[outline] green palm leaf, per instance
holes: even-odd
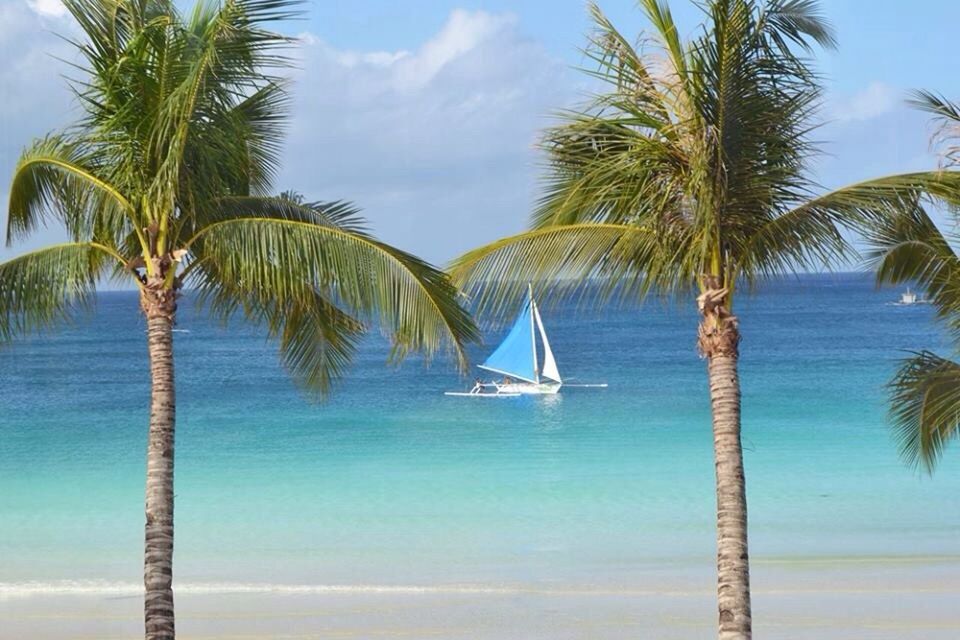
[[[222,121],[224,114],[243,112],[253,120],[244,120],[254,133],[267,124],[268,135],[264,141],[255,137],[227,138],[261,149],[261,160],[276,161],[276,152],[269,146],[276,141],[276,124],[272,119],[264,121],[263,115],[281,116],[286,110],[277,109],[277,100],[285,99],[279,83],[264,75],[265,70],[284,68],[290,63],[284,52],[291,40],[261,27],[263,23],[295,16],[290,0],[229,0],[220,6],[197,3],[185,26],[186,36],[194,36],[184,42],[184,46],[197,48],[191,55],[182,59],[183,63],[173,68],[174,87],[161,101],[151,144],[158,166],[151,188],[153,198],[160,201],[173,196],[168,187],[176,184],[195,128],[202,127],[204,122]],[[248,173],[255,183],[262,183],[267,174],[267,166],[260,166],[257,171]],[[253,96],[241,98],[252,91]]]
[[[282,361],[292,376],[307,393],[315,393],[322,397],[329,392],[333,383],[345,374],[354,355],[358,341],[367,328],[362,322],[339,308],[325,295],[315,288],[312,297],[305,300],[281,300],[270,291],[256,290],[222,277],[210,262],[206,262],[192,281],[196,286],[200,305],[206,307],[226,324],[238,311],[250,322],[266,327],[269,336],[278,340]]]
[[[956,331],[960,331],[960,260],[949,240],[940,230],[922,206],[916,205],[901,213],[883,218],[868,229],[867,239],[870,245],[867,264],[876,271],[878,284],[891,284],[914,283],[925,291],[928,298],[934,305],[940,318],[944,320]]]
[[[91,303],[97,279],[115,256],[105,247],[89,243],[69,243],[52,246],[19,256],[0,264],[0,341],[7,341],[31,332],[53,327],[58,323],[69,319],[76,310],[87,307]]]
[[[364,324],[340,309],[325,296],[317,292],[314,300],[302,305],[291,304],[285,309],[267,309],[265,315],[269,326],[275,327],[282,326],[282,331],[273,330],[272,335],[278,334],[280,351],[286,367],[306,391],[324,394],[330,390],[331,385],[345,374],[354,356],[359,339],[366,330]]]
[[[431,355],[445,346],[451,348],[462,367],[466,362],[464,345],[478,336],[469,315],[457,304],[457,293],[444,274],[417,258],[358,232],[333,226],[288,219],[245,217],[212,223],[200,231],[188,248],[196,249],[196,240],[202,241],[202,250],[195,254],[198,289],[214,286],[216,281],[227,282],[246,299],[256,300],[253,310],[283,308],[288,304],[298,309],[315,301],[318,293],[351,316],[375,323],[392,337],[395,358],[401,358],[412,349]]]
[[[360,214],[360,209],[348,201],[314,202],[304,202],[302,196],[293,192],[286,192],[278,196],[253,197],[249,196],[229,196],[218,198],[210,202],[208,206],[191,218],[195,234],[207,226],[215,223],[239,219],[269,219],[302,222],[309,224],[334,227],[353,233],[367,234],[367,221]]]
[[[758,227],[744,248],[744,267],[741,272],[749,276],[755,274],[770,275],[805,269],[818,269],[847,262],[859,256],[849,241],[850,234],[845,235],[842,231],[857,232],[865,231],[878,242],[882,242],[877,235],[881,227],[900,218],[902,213],[916,210],[917,203],[932,196],[944,197],[954,193],[960,195],[960,174],[934,171],[894,175],[862,181],[813,197],[789,210],[778,214]]]
[[[615,292],[623,299],[642,297],[660,279],[674,281],[673,275],[644,270],[644,265],[650,264],[649,254],[661,249],[647,230],[629,225],[602,223],[580,223],[543,227],[499,240],[469,252],[452,263],[449,269],[453,283],[467,291],[479,316],[502,320],[513,313],[524,298],[529,283],[533,284],[537,296],[548,302],[576,296],[592,305],[603,306]],[[600,286],[600,296],[594,289]]]
[[[37,141],[23,152],[16,167],[10,190],[7,229],[7,244],[27,236],[39,227],[45,226],[51,221],[62,224],[73,237],[79,240],[103,239],[127,233],[136,227],[135,208],[118,189],[100,176],[97,158],[85,152],[84,145],[71,142],[60,136],[52,136]]]
[[[774,42],[780,52],[789,52],[790,45],[796,45],[811,53],[810,40],[825,48],[836,48],[838,44],[834,30],[820,10],[820,4],[814,0],[775,0],[761,8],[760,27]]]
[[[891,384],[891,407],[890,414],[903,458],[910,464],[932,472],[941,458],[945,447],[950,441],[960,436],[960,364],[929,352],[923,351],[904,361]]]
[[[914,106],[933,115],[938,128],[933,137],[933,143],[938,146],[944,163],[949,166],[954,166],[960,163],[960,104],[951,101],[942,95],[929,91],[921,90],[914,93],[910,103]]]

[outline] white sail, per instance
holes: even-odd
[[[543,368],[539,374],[543,377],[558,382],[562,382],[553,353],[552,352],[536,303],[534,301],[533,306],[533,316],[543,344],[544,350]]]

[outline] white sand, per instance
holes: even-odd
[[[636,577],[635,585],[487,585],[427,589],[405,588],[353,590],[342,588],[279,592],[205,593],[205,588],[185,588],[177,595],[178,637],[184,640],[223,640],[343,638],[597,639],[654,638],[666,640],[714,637],[714,595],[709,566],[678,572],[660,568]],[[753,574],[755,634],[760,639],[821,640],[956,640],[960,635],[960,563],[957,559],[868,559],[841,561],[755,561]],[[92,591],[85,593],[0,596],[0,638],[7,640],[113,640],[142,638],[141,603],[139,596]]]

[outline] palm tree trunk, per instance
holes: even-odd
[[[717,510],[718,640],[751,640],[752,629],[745,478],[741,441],[741,397],[738,368],[740,334],[737,319],[726,311],[723,306],[728,290],[714,286],[697,299],[703,318],[699,330],[699,350],[707,359],[713,424],[716,478]]]
[[[145,547],[144,570],[145,600],[145,640],[171,640],[175,638],[172,572],[174,525],[174,460],[175,398],[172,331],[176,306],[176,292],[154,289],[145,291],[141,301],[147,317],[148,339],[152,387],[150,420],[148,441],[145,507]]]
[[[708,373],[712,408],[716,475],[717,513],[717,553],[719,628],[718,639],[723,640],[749,640],[751,636],[751,615],[745,482],[741,443],[740,392],[737,354],[729,355],[716,355],[708,359]]]

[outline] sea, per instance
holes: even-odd
[[[696,315],[693,300],[660,300],[596,310],[561,304],[543,307],[543,317],[561,373],[570,383],[607,383],[607,388],[565,388],[556,396],[489,399],[444,396],[444,390],[467,390],[478,372],[460,376],[448,357],[388,364],[389,342],[375,332],[365,339],[350,370],[326,402],[311,401],[290,381],[264,331],[238,320],[226,326],[205,316],[189,295],[181,302],[175,344],[177,400],[175,588],[182,591],[351,588],[527,585],[620,586],[651,567],[664,575],[690,567],[711,567],[715,552],[714,463],[705,363],[696,355]],[[960,557],[960,443],[954,443],[933,476],[916,471],[902,462],[887,417],[886,383],[908,351],[931,349],[950,356],[950,341],[928,305],[898,306],[899,290],[876,287],[870,274],[818,274],[774,280],[737,299],[742,335],[743,424],[751,552],[754,562],[942,558]],[[0,349],[0,594],[104,592],[139,593],[142,573],[143,500],[149,389],[145,326],[134,292],[103,292],[92,312],[59,329]],[[492,326],[470,351],[475,364],[496,345],[508,327]]]

